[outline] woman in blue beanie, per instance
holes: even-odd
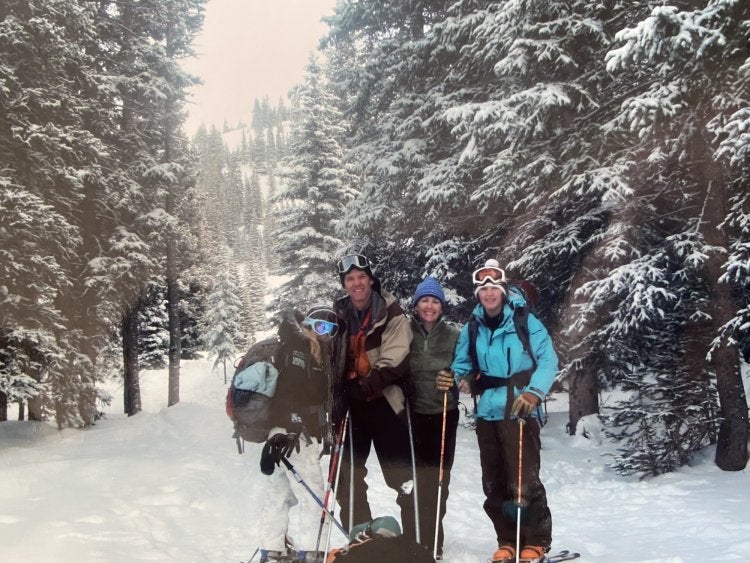
[[[412,423],[417,469],[419,504],[420,542],[441,560],[444,535],[442,521],[445,513],[451,469],[454,457],[457,427],[459,419],[457,393],[438,391],[435,384],[437,372],[451,364],[459,332],[455,326],[444,319],[443,314],[446,304],[444,290],[434,277],[428,277],[417,286],[412,303],[414,311],[411,321],[412,337],[409,360],[411,375],[412,391],[410,402],[413,414]],[[443,459],[443,477],[440,498],[440,514],[437,518],[438,487],[441,451],[444,396],[447,392],[446,426]],[[437,546],[434,545],[436,524],[438,533]]]

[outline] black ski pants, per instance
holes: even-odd
[[[483,508],[493,523],[497,535],[498,545],[510,544],[515,546],[518,509],[518,468],[519,424],[517,420],[488,421],[479,419],[476,427],[480,456],[483,489],[486,499]],[[521,545],[533,545],[550,548],[552,523],[545,489],[539,477],[541,444],[540,437],[540,425],[536,419],[529,419],[524,426],[522,441],[523,452],[521,474]]]
[[[413,413],[412,422],[417,465],[417,477],[419,508],[420,541],[432,554],[434,548],[436,519],[438,523],[438,553],[442,553],[444,539],[443,522],[449,490],[451,469],[453,464],[456,445],[456,436],[459,417],[458,408],[446,412],[446,426],[443,462],[443,475],[440,499],[440,515],[438,521],[436,515],[438,496],[443,414],[427,414]]]
[[[381,397],[368,401],[353,401],[350,405],[350,423],[353,449],[350,445],[349,430],[343,440],[344,444],[341,453],[341,468],[337,494],[337,500],[339,504],[341,524],[348,530],[350,521],[350,499],[354,502],[351,516],[352,526],[373,520],[367,494],[368,486],[366,482],[367,470],[365,465],[372,449],[374,449],[379,461],[386,485],[398,493],[396,501],[400,508],[402,532],[410,538],[415,538],[415,513],[412,487],[413,483],[411,453],[407,422],[395,413],[385,398]],[[353,467],[353,481],[351,477],[352,466],[350,462],[352,451],[354,460]]]

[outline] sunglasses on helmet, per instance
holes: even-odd
[[[506,276],[504,270],[496,267],[483,267],[474,271],[472,275],[473,285],[483,285],[487,283],[496,284],[506,283]]]
[[[352,268],[365,269],[370,269],[371,265],[367,257],[357,254],[351,254],[345,256],[338,261],[337,265],[338,273],[341,275],[347,274]]]
[[[317,334],[321,336],[327,335],[332,337],[336,335],[338,331],[338,324],[324,320],[307,317],[304,319],[302,324],[310,328]]]

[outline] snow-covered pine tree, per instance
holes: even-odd
[[[183,166],[186,162],[176,125],[181,118],[180,107],[192,80],[178,68],[177,58],[183,55],[202,18],[203,0],[176,1],[167,5],[126,4],[119,10],[99,12],[105,16],[101,27],[116,34],[109,39],[120,48],[109,51],[107,68],[112,72],[109,84],[120,102],[115,113],[119,130],[112,142],[111,152],[119,170],[108,186],[107,207],[114,215],[102,256],[91,262],[92,285],[101,293],[101,316],[121,319],[125,378],[125,412],[132,415],[140,411],[140,395],[138,386],[137,317],[147,284],[163,273],[162,266],[166,255],[170,321],[170,402],[176,402],[179,354],[179,335],[177,303],[178,240],[182,232],[178,227],[181,210],[176,189],[190,186],[189,174]]]
[[[131,304],[137,302],[137,287],[126,283],[122,275],[130,266],[142,285],[149,279],[147,269],[137,268],[150,260],[145,239],[149,231],[146,217],[158,206],[165,207],[153,180],[165,148],[161,143],[166,85],[173,87],[173,93],[183,92],[188,83],[169,82],[172,59],[161,50],[166,40],[165,25],[178,28],[196,14],[187,10],[164,10],[164,3],[127,5],[101,10],[89,3],[76,1],[12,1],[3,3],[0,78],[7,87],[1,103],[8,128],[0,132],[6,154],[3,186],[18,186],[50,207],[53,217],[63,217],[69,228],[47,233],[51,252],[53,237],[65,253],[50,253],[44,260],[59,269],[55,287],[42,287],[43,300],[59,312],[59,318],[45,327],[57,348],[44,374],[43,394],[30,404],[30,417],[43,418],[53,414],[59,426],[90,425],[97,416],[96,401],[101,397],[96,385],[99,375],[94,364],[115,319],[123,309],[122,297]],[[116,291],[124,285],[135,291],[120,296]]]
[[[50,386],[46,379],[51,363],[64,356],[64,341],[60,341],[56,327],[63,327],[64,319],[55,305],[54,296],[59,286],[71,283],[61,264],[80,241],[74,226],[41,199],[5,177],[0,179],[0,246],[3,250],[3,258],[0,262],[0,300],[3,312],[0,324],[0,411],[0,420],[8,420],[7,408],[9,403],[23,403],[44,395]],[[29,410],[29,416],[37,420],[54,413],[49,403],[39,401],[39,407]]]
[[[197,359],[202,349],[199,321],[203,316],[206,288],[202,283],[201,276],[196,275],[197,268],[193,268],[181,280],[180,286],[182,296],[180,300],[180,326],[182,335],[181,352],[181,358],[188,360]]]
[[[447,16],[450,2],[414,2],[386,5],[374,2],[348,2],[329,19],[331,30],[325,42],[330,68],[330,82],[351,122],[349,161],[361,178],[357,185],[359,194],[346,210],[338,233],[351,241],[367,237],[379,258],[379,273],[388,280],[388,287],[400,296],[409,295],[426,271],[446,279],[468,267],[466,233],[478,227],[483,218],[463,213],[462,207],[467,200],[466,178],[458,164],[451,127],[444,114],[453,83],[452,74],[461,44],[437,30]]]
[[[245,217],[243,234],[245,239],[245,246],[243,254],[243,269],[242,273],[243,293],[247,314],[244,328],[246,333],[251,337],[268,329],[265,317],[266,276],[265,251],[265,242],[263,225],[266,211],[261,191],[260,180],[257,169],[253,169],[250,179],[246,181],[245,200]]]
[[[228,173],[229,150],[223,140],[221,133],[214,125],[207,129],[200,127],[193,140],[196,152],[199,156],[199,173],[198,190],[203,199],[203,213],[213,244],[226,244],[223,232],[223,227],[227,214],[236,214],[236,208],[230,209],[227,202],[228,198],[226,183],[226,177]]]
[[[159,127],[161,131],[160,165],[152,174],[156,187],[163,195],[164,216],[160,214],[156,231],[164,237],[164,275],[166,282],[166,297],[168,340],[168,407],[179,402],[182,331],[180,327],[180,276],[190,265],[190,257],[194,255],[195,240],[189,223],[196,213],[197,205],[195,186],[196,171],[187,140],[180,128],[183,117],[188,87],[197,84],[198,80],[184,71],[177,61],[193,54],[192,42],[202,25],[205,0],[164,0],[153,35],[163,50],[163,58],[161,62],[160,85],[163,95]]]
[[[741,283],[728,274],[730,249],[748,246],[747,231],[735,229],[731,202],[745,200],[748,171],[746,158],[741,165],[732,156],[747,151],[749,140],[737,144],[736,121],[750,105],[747,87],[748,72],[746,55],[748,7],[735,2],[716,0],[693,10],[657,5],[645,19],[617,34],[620,46],[608,55],[608,69],[626,74],[637,84],[624,100],[618,123],[622,131],[632,131],[632,154],[641,168],[639,190],[653,193],[650,214],[663,224],[666,237],[678,237],[690,243],[689,250],[677,254],[684,277],[680,285],[671,289],[677,293],[697,287],[704,291],[685,305],[690,313],[681,329],[695,340],[691,351],[683,359],[693,382],[705,380],[706,369],[715,376],[721,413],[715,463],[724,470],[742,470],[748,461],[747,403],[741,378],[736,334],[728,333],[732,338],[720,338],[725,327],[736,326],[748,302]],[[727,146],[720,143],[732,137]]]
[[[416,2],[396,6],[370,2],[342,2],[329,22],[333,25],[327,42],[336,76],[331,83],[347,96],[354,134],[351,153],[358,156],[363,176],[361,197],[347,210],[345,224],[350,235],[379,231],[386,247],[398,245],[421,262],[426,257],[408,247],[411,239],[430,249],[429,270],[467,271],[486,254],[499,255],[504,263],[542,286],[542,316],[557,337],[569,324],[578,330],[567,335],[563,355],[571,381],[571,427],[583,415],[598,411],[599,382],[639,379],[649,368],[663,390],[670,382],[661,373],[670,360],[680,373],[690,372],[691,384],[676,395],[664,415],[694,409],[708,417],[707,424],[684,436],[677,458],[702,442],[712,426],[710,369],[703,358],[711,341],[725,326],[733,340],[746,313],[747,285],[739,283],[747,232],[747,202],[738,186],[747,184],[746,143],[739,134],[747,106],[741,24],[747,9],[729,1],[713,1],[704,9],[683,12],[657,4],[469,0],[448,5]],[[684,308],[666,318],[658,298],[637,305],[646,318],[626,333],[616,329],[632,303],[613,317],[622,296],[639,295],[641,283],[652,279]],[[744,467],[746,435],[733,431],[747,419],[744,406],[732,400],[727,415],[740,422],[724,434]],[[726,274],[706,257],[718,256],[700,239],[723,231],[730,236],[716,246],[736,249]],[[650,343],[656,335],[673,340],[645,364],[631,363],[630,346]],[[745,297],[739,308],[727,306],[726,290],[707,300],[706,287],[715,287],[717,280],[734,281],[734,292]],[[713,161],[707,140],[714,134],[724,166],[705,166]],[[730,382],[719,395],[744,397],[736,378],[718,378]],[[585,301],[598,283],[603,291],[594,314]],[[616,33],[622,29],[625,46],[607,57]],[[730,65],[720,62],[722,41],[729,45]],[[706,190],[708,177],[731,194],[721,199],[722,189]],[[701,284],[712,263],[714,284]],[[713,330],[705,330],[706,311],[714,322]],[[470,293],[456,277],[458,293]],[[715,215],[726,206],[732,214]],[[603,288],[616,286],[607,298]],[[421,231],[412,217],[426,225]]]
[[[165,288],[153,285],[147,291],[143,307],[139,312],[138,333],[139,357],[139,365],[146,369],[160,369],[167,366],[167,354],[169,343],[168,323],[166,307]]]
[[[341,210],[351,197],[351,180],[344,165],[341,142],[343,130],[343,117],[337,109],[336,101],[327,88],[323,70],[311,55],[304,83],[293,92],[292,101],[296,117],[289,141],[289,156],[282,163],[280,169],[283,183],[271,201],[274,229],[266,239],[267,250],[278,257],[278,273],[290,278],[279,288],[275,298],[275,307],[293,306],[312,301],[331,300],[338,283],[333,271],[336,251],[342,247],[342,242],[335,234],[336,222]]]
[[[0,161],[4,162],[0,174],[5,209],[25,213],[5,219],[3,225],[17,225],[9,231],[4,262],[11,277],[0,279],[0,286],[5,288],[2,328],[3,336],[2,352],[12,364],[10,371],[17,378],[23,374],[41,382],[41,393],[29,400],[29,417],[38,420],[52,418],[61,426],[77,426],[94,422],[98,393],[93,364],[102,327],[93,309],[95,298],[85,285],[84,273],[93,248],[102,245],[101,231],[106,232],[107,217],[96,197],[110,167],[103,134],[113,132],[101,118],[94,127],[92,116],[109,115],[113,102],[105,98],[94,80],[99,32],[93,12],[79,2],[53,0],[49,2],[13,0],[3,3],[0,39],[0,80],[5,85],[0,107],[6,125],[0,129]],[[20,317],[13,314],[14,303],[28,307]]]
[[[225,383],[228,383],[227,368],[227,362],[232,365],[240,347],[244,347],[246,336],[243,330],[243,318],[246,314],[238,285],[236,267],[230,258],[231,252],[228,248],[222,253],[223,259],[218,263],[213,287],[206,300],[206,308],[202,322],[205,348],[210,357],[214,357],[214,367],[222,365]]]

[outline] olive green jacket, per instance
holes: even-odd
[[[411,395],[410,400],[414,412],[422,414],[438,414],[443,412],[443,392],[438,391],[436,387],[436,375],[440,369],[449,368],[452,362],[459,331],[457,327],[441,318],[428,334],[422,325],[416,318],[412,317],[411,321],[412,339],[409,357]],[[454,393],[448,393],[448,411],[457,408],[457,399]]]

